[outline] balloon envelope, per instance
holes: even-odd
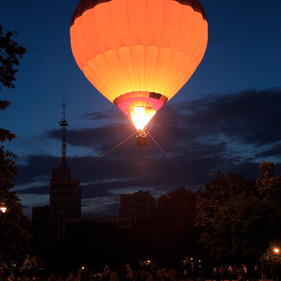
[[[95,88],[120,109],[131,119],[137,129],[143,129],[159,109],[178,92],[189,79],[203,58],[206,49],[208,37],[208,26],[204,10],[198,0],[81,0],[76,9],[73,16],[70,31],[72,52],[79,67]]]

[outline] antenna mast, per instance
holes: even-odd
[[[62,150],[61,153],[62,153],[61,164],[62,167],[66,167],[66,153],[67,149],[66,138],[66,131],[68,124],[67,120],[66,119],[66,105],[64,101],[62,104],[63,113],[62,118],[62,119],[59,123],[59,124],[61,127],[62,144],[61,149]]]

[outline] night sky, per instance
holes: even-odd
[[[204,59],[191,79],[179,93],[154,118],[151,133],[167,154],[162,153],[151,139],[145,148],[136,147],[133,138],[105,157],[98,160],[95,159],[129,136],[134,130],[123,114],[97,92],[78,68],[71,53],[69,41],[70,18],[79,0],[52,0],[46,1],[28,0],[1,1],[0,18],[4,29],[17,31],[15,38],[27,51],[20,65],[15,89],[0,89],[1,98],[12,100],[10,108],[1,114],[0,127],[12,130],[18,137],[6,146],[18,156],[18,174],[15,181],[15,188],[24,205],[26,214],[30,215],[32,206],[48,204],[48,187],[52,169],[58,168],[60,155],[60,129],[58,123],[61,117],[61,103],[64,95],[67,106],[67,118],[70,124],[68,131],[68,161],[73,177],[81,181],[82,195],[82,215],[87,216],[116,215],[118,210],[119,194],[130,193],[140,190],[151,192],[156,197],[180,185],[191,188],[195,190],[210,180],[214,171],[235,171],[251,177],[257,176],[257,165],[262,161],[272,161],[279,165],[281,160],[281,131],[280,127],[281,113],[281,58],[280,54],[281,40],[281,0],[200,0],[206,11],[209,24],[209,43]]]

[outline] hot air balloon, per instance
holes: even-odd
[[[146,133],[145,128],[159,109],[163,107],[183,86],[187,82],[202,60],[207,46],[208,34],[208,25],[204,10],[198,0],[81,0],[76,9],[73,16],[70,29],[70,41],[73,55],[80,69],[95,88],[129,117],[138,131],[139,144],[145,144]]]

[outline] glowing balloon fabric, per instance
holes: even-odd
[[[91,83],[109,100],[113,103],[132,119],[137,129],[142,129],[153,116],[166,102],[172,98],[189,79],[201,61],[206,49],[208,37],[208,26],[204,11],[198,0],[81,0],[74,14],[70,30],[72,52],[79,67]],[[141,122],[134,122],[137,115]]]

